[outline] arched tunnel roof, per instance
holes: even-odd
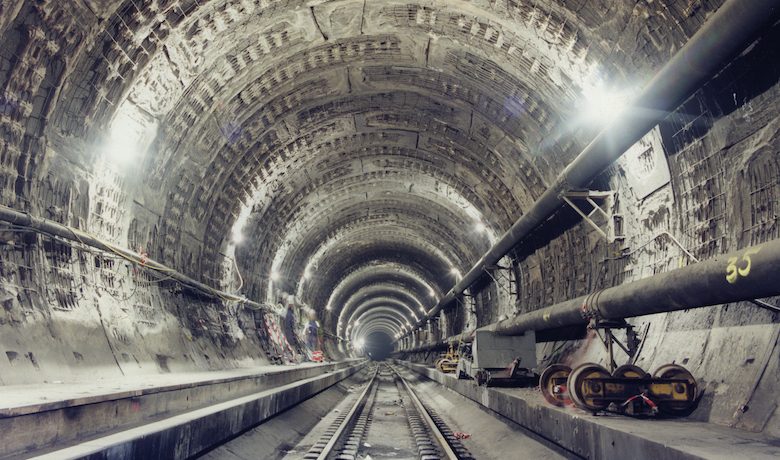
[[[225,282],[223,254],[234,254],[249,298],[276,302],[272,288],[294,294],[317,311],[329,331],[343,335],[349,322],[361,318],[360,331],[394,333],[406,322],[429,307],[453,284],[453,273],[467,271],[488,247],[545,189],[546,185],[588,141],[593,128],[577,119],[587,89],[597,86],[636,87],[694,32],[718,1],[688,11],[669,2],[575,2],[559,0],[477,1],[443,0],[365,1],[137,0],[91,2],[93,13],[104,20],[104,32],[81,44],[76,36],[61,45],[79,56],[60,77],[66,83],[58,91],[59,104],[51,103],[48,130],[54,133],[83,133],[97,145],[123,140],[138,146],[135,158],[117,158],[96,148],[96,165],[140,178],[134,200],[161,214],[149,243],[149,253],[208,282]],[[143,217],[137,209],[122,218],[131,225]]]

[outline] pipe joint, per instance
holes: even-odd
[[[585,297],[580,308],[580,313],[583,319],[587,321],[598,321],[604,318],[598,307],[598,302],[599,298],[603,292],[603,288],[602,290],[595,291]]]

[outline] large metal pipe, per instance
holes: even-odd
[[[605,319],[621,319],[657,313],[689,309],[780,295],[780,238],[769,242],[731,253],[718,256],[708,260],[633,282],[613,287],[511,318],[482,328],[504,334],[521,334],[529,329],[537,331],[584,324],[594,317]]]
[[[700,29],[651,80],[633,101],[628,110],[601,131],[591,143],[565,168],[548,189],[479,260],[426,315],[414,328],[419,327],[451,303],[482,276],[484,271],[495,265],[512,249],[563,205],[562,194],[568,191],[586,187],[630,147],[675,109],[752,42],[762,31],[776,20],[780,9],[780,0],[727,0]]]
[[[536,331],[538,341],[540,332],[574,326],[584,326],[593,318],[616,320],[663,312],[677,311],[780,295],[780,238],[771,241],[637,281],[606,289],[488,325],[480,328],[504,335],[518,335],[530,330]],[[430,344],[425,344],[400,352],[411,353],[444,349],[449,342],[470,341],[471,332],[467,332]]]

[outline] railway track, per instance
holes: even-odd
[[[361,458],[370,453],[381,453],[382,449],[392,449],[394,455],[413,456],[426,460],[449,459],[470,459],[474,458],[435,412],[422,402],[410,385],[394,367],[386,363],[379,363],[362,391],[355,397],[350,409],[331,422],[320,437],[309,449],[303,459],[334,459],[345,460]],[[382,419],[375,430],[371,429],[373,419]]]

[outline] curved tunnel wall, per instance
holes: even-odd
[[[722,2],[646,2],[484,1],[336,1],[313,5],[297,1],[178,0],[47,2],[15,0],[0,5],[0,197],[5,205],[73,226],[145,254],[205,283],[273,305],[293,294],[297,303],[313,308],[327,331],[339,334],[339,320],[374,305],[399,312],[431,305],[544,190],[545,186],[592,137],[606,113],[584,116],[588,94],[599,87],[635,90],[678,49]],[[770,44],[776,29],[655,129],[594,186],[618,191],[612,210],[621,215],[625,240],[609,244],[566,209],[533,236],[529,249],[506,258],[509,271],[501,270],[437,322],[438,335],[446,337],[519,313],[689,263],[674,244],[656,235],[669,230],[698,259],[778,237],[777,70]],[[194,296],[176,284],[106,254],[92,253],[48,237],[6,227],[1,228],[2,384],[23,383],[89,375],[98,367],[107,375],[232,367],[266,362],[272,351],[263,332],[267,319],[237,305]],[[641,364],[649,368],[674,360],[685,363],[707,384],[708,398],[701,418],[777,431],[774,415],[740,411],[730,401],[748,402],[772,391],[764,375],[775,375],[774,325],[769,313],[741,304],[639,319],[649,327]],[[547,344],[540,351],[545,359],[602,359],[590,339],[578,344]]]

